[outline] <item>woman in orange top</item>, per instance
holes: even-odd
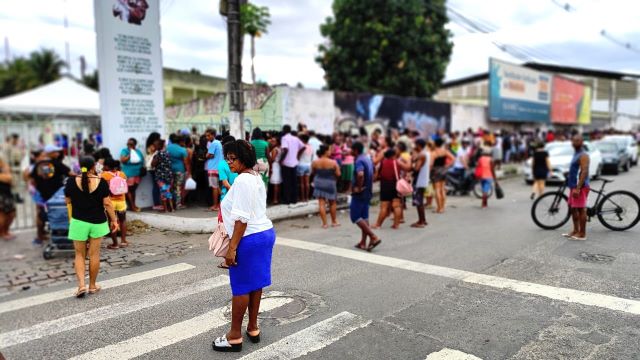
[[[119,246],[116,232],[111,232],[110,236],[111,236],[113,243],[107,246],[107,249],[115,249],[128,247],[129,245],[126,239],[126,213],[127,207],[125,194],[120,194],[116,195],[110,192],[110,198],[114,208],[120,230],[121,242]],[[127,177],[120,169],[120,162],[111,158],[105,161],[101,178],[105,180],[111,189],[111,180],[117,176],[120,177],[126,181]]]
[[[482,208],[486,208],[488,204],[488,194],[491,192],[492,184],[495,180],[496,184],[497,184],[495,173],[495,164],[493,160],[492,153],[490,145],[488,141],[486,141],[481,154],[480,158],[478,159],[477,166],[475,172],[476,178],[481,182],[482,188]]]

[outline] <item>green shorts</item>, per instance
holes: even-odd
[[[107,221],[100,224],[95,224],[71,218],[68,234],[68,239],[75,241],[86,241],[91,238],[101,238],[105,236],[110,233],[110,229]]]

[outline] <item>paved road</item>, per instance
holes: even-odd
[[[384,242],[372,255],[352,248],[357,241],[355,226],[348,224],[347,214],[341,214],[342,228],[320,230],[317,218],[280,222],[277,227],[279,238],[273,265],[274,284],[263,303],[263,342],[257,346],[246,341],[243,354],[229,355],[214,354],[209,346],[214,337],[225,333],[230,293],[225,275],[208,254],[196,253],[118,272],[116,277],[103,277],[103,293],[80,300],[69,298],[70,288],[50,288],[24,296],[16,295],[3,297],[0,306],[0,350],[7,359],[59,359],[75,357],[82,359],[239,359],[287,359],[292,358],[327,359],[640,359],[640,283],[636,277],[640,268],[640,227],[618,234],[590,222],[588,242],[567,241],[554,232],[537,229],[529,218],[529,190],[520,179],[503,183],[508,198],[491,202],[489,210],[480,210],[479,201],[468,198],[453,198],[445,215],[428,214],[429,227],[419,230],[405,226],[399,230],[384,229],[379,232]],[[636,167],[631,173],[618,176],[610,188],[639,189],[640,171]],[[408,212],[407,224],[416,219],[414,213]]]

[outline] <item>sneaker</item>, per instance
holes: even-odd
[[[159,211],[165,211],[164,206],[160,205],[157,205],[152,207],[152,210]]]
[[[32,243],[33,246],[43,246],[43,240],[39,239],[38,240],[37,238],[33,240]]]

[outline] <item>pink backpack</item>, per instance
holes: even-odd
[[[109,189],[112,195],[122,195],[128,193],[128,187],[127,182],[124,178],[120,176],[118,172],[113,172],[111,173],[115,176],[109,181]]]

